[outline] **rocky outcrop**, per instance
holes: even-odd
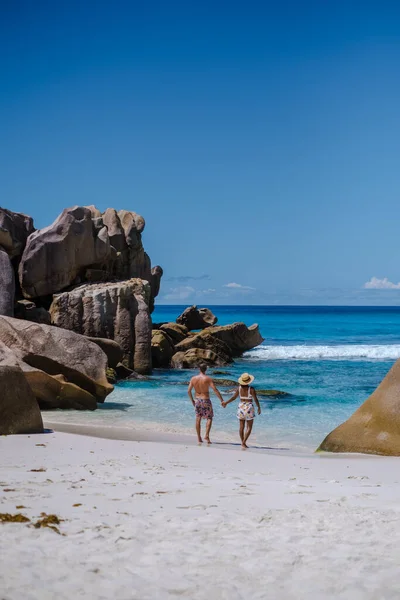
[[[64,376],[66,382],[73,384],[92,395],[97,401],[103,402],[105,398],[113,389],[106,379],[107,357],[99,347],[85,337],[66,330],[46,325],[33,323],[8,317],[0,317],[0,364],[21,366],[26,373],[31,372],[32,368],[46,373],[52,376]],[[37,377],[36,375],[29,375],[26,379]]]
[[[193,348],[183,352],[178,352],[174,354],[171,360],[171,366],[176,369],[190,369],[198,367],[200,364],[204,363],[210,366],[214,365],[218,365],[222,366],[226,364],[216,353],[211,350],[199,348]]]
[[[172,339],[169,336],[165,331],[161,330],[152,330],[152,340],[151,344],[153,367],[168,367],[170,363],[172,357],[175,351]]]
[[[334,452],[348,452],[400,456],[400,360],[398,360],[374,392],[354,413],[350,418],[331,432],[320,445],[319,450]]]
[[[0,207],[0,245],[12,259],[21,256],[25,246],[28,237],[34,230],[32,218],[26,215],[20,213],[16,213]]]
[[[264,341],[260,333],[258,325],[254,324],[248,327],[242,322],[238,322],[230,325],[212,327],[207,330],[207,334],[220,340],[226,344],[230,348],[233,357],[237,357],[249,350],[259,345]]]
[[[151,372],[151,322],[150,315],[154,307],[154,300],[158,293],[163,272],[160,266],[151,267],[151,262],[143,247],[142,238],[145,222],[141,216],[131,211],[108,209],[102,214],[94,205],[69,207],[48,227],[35,231],[32,218],[0,208],[0,314],[39,323],[50,323],[92,337],[114,340],[122,347],[124,365],[141,373]],[[118,364],[110,355],[111,347],[104,347],[114,367]],[[52,306],[52,318],[48,311]]]
[[[0,246],[0,315],[10,316],[14,316],[15,279],[14,276],[14,270],[7,252]]]
[[[38,404],[27,382],[21,369],[17,366],[0,366],[0,435],[24,434],[33,433],[43,433],[43,424],[41,415]]]
[[[175,345],[182,341],[187,337],[188,333],[188,329],[184,326],[173,322],[168,322],[170,323],[165,323],[155,328],[161,330],[168,334]]]
[[[140,279],[133,279],[125,281],[111,283],[85,284],[77,287],[69,291],[56,295],[50,308],[52,323],[57,326],[88,336],[98,338],[105,338],[116,341],[123,350],[123,361],[126,366],[144,374],[151,372],[152,365],[151,358],[151,321],[149,307],[151,293],[150,286],[147,282]]]
[[[22,292],[26,298],[32,298],[51,295],[71,285],[82,272],[88,266],[107,264],[111,258],[111,248],[106,226],[96,227],[92,221],[92,214],[89,208],[77,207],[65,209],[52,225],[31,234],[28,239],[19,268],[19,276]]]
[[[196,304],[185,309],[184,311],[176,320],[177,323],[186,326],[189,331],[193,330],[204,329],[213,325],[217,322],[217,318],[210,310],[206,308],[202,308],[198,309]]]
[[[124,356],[123,350],[119,344],[113,340],[104,338],[92,337],[88,337],[88,339],[99,346],[106,355],[108,360],[108,367],[113,369],[123,360]]]
[[[26,379],[39,405],[42,410],[55,409],[95,410],[97,407],[97,398],[92,394],[86,390],[71,382],[63,375],[51,375],[39,369],[34,368],[21,361],[20,365]]]
[[[229,346],[215,336],[209,334],[209,328],[197,335],[189,336],[174,347],[177,352],[185,352],[191,349],[205,349],[212,350],[218,358],[218,362],[214,364],[223,365],[227,365],[233,361],[232,352]]]
[[[239,357],[242,353],[255,347],[262,343],[263,339],[256,324],[248,327],[243,323],[233,323],[235,324],[224,326],[210,327],[196,334],[187,337],[175,345],[175,351],[179,356],[174,355],[171,364],[175,365],[188,364],[191,362],[195,367],[200,363],[202,354],[193,352],[187,353],[192,350],[209,350],[213,354],[207,356],[206,364],[222,365],[226,365],[232,362],[234,357]],[[211,362],[212,358],[213,356],[215,362]]]

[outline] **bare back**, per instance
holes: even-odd
[[[214,387],[214,385],[211,377],[206,375],[200,374],[191,378],[191,382],[198,398],[209,399],[210,397],[209,389]]]

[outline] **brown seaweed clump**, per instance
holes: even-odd
[[[61,520],[57,515],[53,514],[48,515],[45,513],[41,513],[42,518],[37,521],[33,524],[35,528],[40,528],[47,527],[51,529],[57,533],[60,534],[59,528],[55,526],[61,524]]]
[[[30,521],[30,519],[20,513],[14,514],[15,515],[8,513],[0,513],[0,522],[5,523],[25,523]]]

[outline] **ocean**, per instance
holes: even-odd
[[[286,397],[266,399],[260,398],[262,413],[256,420],[249,443],[269,448],[308,452],[314,450],[331,430],[350,416],[378,385],[400,354],[400,307],[215,306],[211,308],[221,325],[243,320],[247,325],[258,323],[264,340],[263,344],[247,353],[232,365],[209,370],[223,370],[227,373],[216,377],[236,379],[244,370],[255,375],[254,388],[275,389],[290,393]],[[140,382],[122,382],[96,412],[49,411],[48,419],[74,423],[86,423],[130,427],[134,425],[149,429],[181,433],[193,433],[194,418],[192,406],[187,396],[185,385],[194,372],[190,371],[155,370],[151,380]],[[223,409],[216,398],[214,405],[215,416],[211,439],[237,441],[236,402]],[[153,315],[153,322],[174,321],[186,306],[157,306]]]

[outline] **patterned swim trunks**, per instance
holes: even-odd
[[[212,403],[210,399],[206,399],[196,398],[195,401],[195,413],[197,417],[201,417],[203,419],[212,419],[214,415]]]

